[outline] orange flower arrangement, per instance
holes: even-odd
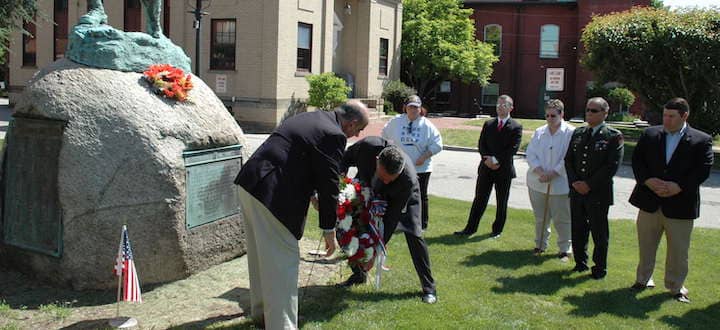
[[[156,94],[162,95],[167,98],[176,99],[180,101],[186,101],[188,97],[188,93],[193,87],[191,79],[191,75],[185,75],[182,69],[174,67],[168,64],[155,64],[150,66],[147,70],[143,72],[145,78],[150,84]]]

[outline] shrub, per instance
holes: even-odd
[[[327,72],[322,74],[306,76],[306,79],[309,83],[309,97],[307,104],[323,110],[329,111],[345,102],[350,89],[346,84],[345,81],[331,72]]]
[[[620,112],[625,108],[629,108],[635,101],[635,96],[631,91],[626,88],[619,87],[613,89],[608,93],[608,97],[609,101],[616,103],[620,106]]]
[[[397,112],[401,112],[403,104],[408,97],[417,93],[416,90],[406,85],[402,82],[398,80],[393,80],[386,83],[383,89],[382,97],[385,101],[386,107],[388,103],[392,105],[389,110]],[[386,109],[385,113],[388,113],[388,109]]]

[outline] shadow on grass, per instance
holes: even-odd
[[[663,316],[660,320],[672,326],[685,329],[690,328],[711,328],[713,324],[718,325],[720,322],[720,301],[703,309],[694,309],[689,311],[680,317],[674,316]]]
[[[491,237],[490,233],[480,235],[466,236],[460,236],[456,235],[452,234],[448,234],[440,236],[426,237],[425,240],[428,245],[434,244],[453,245],[459,245],[469,243],[482,241]]]
[[[541,256],[534,256],[531,251],[527,250],[499,251],[497,250],[490,250],[478,255],[472,255],[467,257],[460,263],[467,266],[489,265],[506,269],[517,269],[529,265],[538,265],[550,259],[556,258],[550,254],[546,254]]]
[[[54,287],[15,271],[7,270],[0,270],[0,299],[4,300],[13,309],[37,309],[42,305],[57,303],[66,303],[73,307],[104,305],[114,303],[116,299],[116,290],[102,290],[74,291],[69,289]]]
[[[497,279],[501,286],[491,288],[492,291],[498,293],[515,293],[520,292],[539,295],[551,295],[556,293],[561,289],[577,285],[588,280],[590,276],[580,276],[572,278],[567,277],[572,272],[568,270],[566,271],[554,271],[537,274],[532,274],[516,278],[510,277],[505,277]]]
[[[190,322],[168,328],[174,330],[197,329],[205,329],[214,324],[219,322],[223,322],[232,320],[243,317],[247,316],[243,313],[235,313],[237,314],[224,315],[220,315],[212,317],[202,320]],[[256,328],[250,319],[246,319],[246,321],[239,324],[235,324],[228,328],[237,329],[254,329]]]
[[[627,288],[621,288],[610,291],[588,292],[580,296],[569,296],[563,299],[576,307],[569,314],[582,317],[594,317],[600,314],[611,314],[622,317],[630,317],[640,319],[648,319],[648,312],[659,310],[662,303],[671,298],[666,292],[660,292],[647,297],[637,298],[636,293]]]
[[[88,320],[80,321],[70,325],[69,325],[59,329],[64,330],[82,330],[89,329],[87,330],[94,329],[111,329],[111,328],[108,322],[112,319],[106,318],[104,319],[92,320]]]

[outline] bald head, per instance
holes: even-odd
[[[335,111],[337,111],[341,120],[342,129],[346,136],[349,137],[358,136],[361,131],[368,125],[369,121],[368,108],[364,103],[353,99],[338,107]]]

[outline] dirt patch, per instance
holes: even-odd
[[[202,328],[210,325],[235,324],[249,322],[245,317],[250,307],[247,262],[244,256],[216,266],[182,280],[153,287],[143,286],[143,303],[136,304],[122,303],[120,315],[137,318],[140,329],[164,329],[173,327],[188,328]],[[47,286],[16,272],[2,269],[0,275],[0,329],[90,329],[107,328],[107,321],[116,315],[116,290],[79,292]],[[299,277],[300,297],[301,305],[305,287],[324,286],[337,283],[341,277],[341,271],[349,274],[344,261],[335,259],[330,261],[310,256],[307,251],[318,249],[318,240],[303,238],[300,242],[301,257]],[[108,272],[112,270],[112,261],[108,262]],[[142,269],[138,269],[139,276],[142,281]]]

